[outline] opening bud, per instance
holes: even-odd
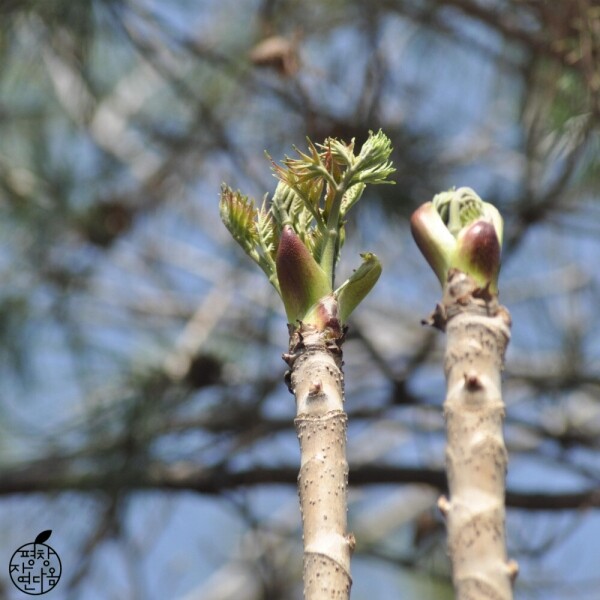
[[[470,188],[465,187],[437,194],[431,202],[427,202],[414,212],[411,218],[411,231],[420,250],[436,274],[441,284],[445,285],[449,269],[456,268],[468,274],[482,287],[489,286],[490,291],[496,293],[499,270],[503,230],[503,220],[497,209],[491,204],[485,202]]]

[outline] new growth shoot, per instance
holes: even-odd
[[[294,325],[300,322],[324,329],[331,318],[335,317],[343,324],[373,287],[381,272],[380,262],[373,253],[362,254],[363,262],[348,280],[334,289],[335,270],[345,238],[344,229],[348,212],[360,199],[367,184],[393,183],[386,179],[394,170],[389,159],[392,149],[389,139],[381,131],[372,133],[356,155],[354,139],[348,144],[330,137],[322,144],[313,144],[309,139],[307,153],[296,149],[296,157],[286,157],[280,166],[272,161],[274,175],[279,181],[271,202],[265,197],[260,207],[251,199],[226,185],[222,187],[220,205],[221,218],[233,237],[264,272],[283,300],[288,322]]]
[[[488,286],[491,293],[497,292],[497,287],[503,231],[503,221],[499,212],[492,204],[484,202],[471,188],[464,187],[440,193],[416,210],[411,219],[411,230],[416,243],[444,287],[451,268],[457,269],[469,275],[482,287]]]

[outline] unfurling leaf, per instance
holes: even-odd
[[[268,257],[274,260],[278,241],[273,216],[270,211],[266,208],[267,198],[265,195],[261,209],[257,212],[255,226],[258,242],[264,253]]]
[[[354,153],[355,140],[353,138],[349,144],[334,138],[328,138],[325,145],[328,149],[332,160],[339,165],[346,167],[352,167],[356,160]]]
[[[341,207],[341,215],[345,216],[352,206],[357,203],[360,199],[364,190],[366,186],[364,183],[358,183],[349,188],[342,200]]]
[[[245,252],[249,254],[258,240],[255,222],[258,212],[254,204],[254,201],[243,195],[238,191],[234,192],[229,186],[223,185],[221,191],[220,204],[219,206],[221,219],[235,240],[241,245]]]
[[[363,261],[359,268],[355,270],[351,277],[338,288],[334,294],[337,299],[339,308],[339,318],[341,323],[345,323],[352,312],[368,294],[374,286],[381,274],[382,270],[381,263],[375,254],[371,253],[361,254]]]
[[[357,183],[361,182],[374,184],[389,183],[394,183],[386,179],[396,170],[389,159],[392,151],[391,141],[380,129],[375,135],[371,131],[367,140],[362,147],[359,154],[356,158],[353,168],[354,172],[352,183]]]
[[[410,222],[412,235],[419,249],[437,276],[442,286],[445,284],[453,253],[456,246],[456,240],[450,232],[432,202],[427,202],[419,207],[413,214]]]
[[[311,221],[318,213],[318,197],[314,202],[310,195],[315,192],[310,190],[308,196],[302,197],[298,192],[291,188],[284,181],[280,181],[277,186],[271,204],[271,212],[280,229],[286,224],[291,225],[299,234],[302,239],[306,242],[304,238],[311,228]],[[317,188],[319,185],[317,181],[312,187]],[[321,192],[319,188],[316,192],[320,196]]]
[[[254,201],[238,192],[234,192],[228,186],[222,185],[220,201],[220,214],[223,222],[232,235],[248,256],[258,264],[265,273],[274,287],[279,291],[278,284],[275,275],[275,256],[277,241],[277,232],[271,211],[266,208],[266,196],[260,209],[256,208]]]

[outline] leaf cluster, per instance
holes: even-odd
[[[392,147],[389,139],[380,131],[370,135],[359,152],[355,154],[355,140],[348,143],[330,137],[322,144],[316,144],[307,139],[308,148],[305,152],[295,148],[296,157],[286,156],[280,165],[271,160],[274,175],[279,181],[269,207],[266,195],[259,209],[255,201],[223,184],[221,193],[220,210],[222,221],[248,256],[258,264],[284,300],[289,316],[309,309],[301,302],[301,308],[291,308],[302,287],[313,290],[318,296],[326,286],[331,293],[335,276],[335,269],[345,238],[344,228],[348,212],[360,199],[367,184],[394,183],[387,180],[394,169],[389,159]],[[361,288],[366,280],[373,285],[381,270],[376,258],[368,260],[369,277],[355,279],[344,294],[354,299],[346,301],[351,310],[367,293]],[[287,257],[278,263],[279,240],[285,227],[289,227],[305,248],[299,248],[288,233],[286,237],[288,245],[282,254]],[[278,268],[292,268],[290,261],[293,257],[293,274],[277,272]],[[295,289],[282,290],[281,276]],[[306,298],[314,300],[311,292]],[[360,294],[352,291],[360,288]]]
[[[355,155],[355,139],[348,143],[332,138],[326,139],[324,143],[315,145],[308,139],[308,152],[303,152],[295,148],[296,158],[285,157],[282,166],[273,163],[274,172],[280,183],[273,199],[273,214],[280,225],[290,224],[311,251],[314,257],[333,280],[334,268],[345,239],[344,225],[347,213],[360,199],[367,184],[393,183],[386,179],[395,171],[389,159],[392,149],[390,140],[380,131],[375,134],[371,133],[359,153]]]
[[[255,201],[239,191],[234,191],[224,183],[221,188],[220,205],[220,215],[223,222],[233,237],[247,254],[265,273],[279,293],[279,288],[275,272],[275,259],[278,242],[279,229],[275,227],[271,211],[266,207],[266,195],[260,208],[255,205]]]

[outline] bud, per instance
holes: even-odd
[[[472,189],[464,187],[439,194],[416,210],[411,217],[411,231],[420,250],[434,271],[443,287],[446,282],[449,269],[456,268],[472,277],[482,287],[489,285],[490,291],[497,292],[497,283],[500,266],[500,257],[503,229],[502,217],[494,206],[484,202]]]
[[[282,230],[276,256],[276,269],[280,290],[288,321],[293,324],[298,320],[302,320],[311,307],[317,303],[321,298],[331,293],[331,285],[328,277],[290,225],[285,225]]]

